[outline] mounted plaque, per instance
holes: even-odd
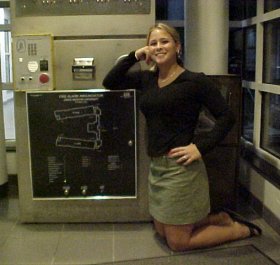
[[[111,91],[105,90],[61,91],[27,92],[27,105],[29,140],[33,194],[33,199],[99,199],[136,198],[137,190],[136,181],[137,177],[136,152],[136,96],[134,90]]]

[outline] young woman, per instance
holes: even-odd
[[[222,211],[216,214],[210,214],[210,201],[207,175],[202,156],[214,147],[224,138],[234,123],[233,115],[215,84],[204,74],[191,72],[185,69],[179,57],[181,49],[179,36],[175,29],[165,24],[160,23],[152,27],[148,33],[146,46],[132,52],[126,57],[117,63],[104,79],[103,84],[107,89],[137,89],[142,91],[140,106],[141,110],[145,116],[148,130],[148,154],[151,158],[149,181],[149,209],[154,221],[155,228],[158,234],[166,239],[167,243],[172,250],[177,251],[214,246],[226,242],[261,234],[261,229],[255,225],[244,220],[232,212]],[[211,132],[205,135],[194,135],[194,131],[198,121],[198,117],[202,106],[206,107],[216,119],[215,125]],[[152,66],[150,70],[136,71],[128,71],[134,64],[144,59],[147,64]]]

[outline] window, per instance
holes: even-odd
[[[244,32],[244,56],[243,71],[242,76],[244,80],[250,81],[254,81],[255,79],[256,56],[256,29],[255,25],[250,27],[246,28]]]
[[[280,95],[276,94],[268,93],[264,92],[262,96],[262,111],[261,134],[261,147],[265,150],[274,155],[280,158]]]
[[[156,0],[156,20],[184,20],[184,0]]]
[[[249,151],[257,160],[249,159],[245,152],[241,154],[245,160],[261,171],[265,172],[264,164],[269,164],[279,172],[280,150],[280,63],[280,17],[279,12],[280,4],[280,0],[263,0],[259,1],[255,0],[229,0],[230,25],[229,46],[229,73],[234,74],[241,68],[242,88],[242,114],[241,134],[243,141],[241,140],[242,150]],[[280,178],[277,174],[276,180],[268,174],[264,174],[265,178],[273,183],[280,185]],[[241,63],[241,67],[239,65],[239,58],[242,58]]]
[[[257,0],[230,0],[229,3],[230,12],[229,13],[229,19],[232,21],[238,21],[242,20],[256,16],[256,10]]]
[[[256,69],[255,71],[256,63],[256,26],[255,25],[244,28],[231,28],[229,32],[229,51],[228,55],[229,57],[228,66],[228,70],[230,74],[241,74],[243,80],[251,81],[255,81],[255,77]]]
[[[11,32],[2,30],[4,31],[0,31],[0,43],[3,44],[0,48],[1,50],[1,72],[2,82],[6,83],[11,82]],[[10,12],[9,8],[0,8],[0,25],[6,25],[10,24]]]
[[[179,34],[182,48],[182,53],[180,57],[183,62],[184,58],[184,41],[185,43],[184,34],[184,0],[156,0],[156,19],[157,21],[161,21],[175,27]]]
[[[280,1],[278,0],[265,0],[264,3],[264,8],[265,12],[269,12],[274,10],[280,8]]]
[[[8,7],[0,8],[0,41],[1,45],[0,47],[1,69],[1,81],[3,88],[2,94],[3,100],[4,121],[5,129],[5,136],[6,140],[14,140],[15,138],[14,110],[13,93],[11,82],[12,82],[12,73],[11,38],[11,33],[7,26],[11,25],[10,24],[10,8]],[[7,3],[4,4],[7,5]]]
[[[256,16],[257,0],[245,0],[243,1],[244,15],[245,19],[254,17]]]
[[[229,74],[236,74],[240,75],[242,70],[242,63],[243,43],[243,30],[241,29],[231,29],[229,33],[229,55],[228,64],[229,62],[228,70]]]
[[[264,66],[263,77],[264,83],[275,84],[280,84],[280,19],[278,19],[273,21],[265,23],[264,26]]]
[[[247,88],[243,88],[242,107],[242,137],[251,142],[253,142],[254,118],[254,113],[255,95],[255,91],[251,89]]]

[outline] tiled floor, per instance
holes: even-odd
[[[7,265],[5,264],[14,265],[20,264],[29,265],[55,265],[59,264],[70,265],[98,264],[116,261],[141,259],[155,257],[162,257],[174,254],[164,245],[155,238],[153,229],[151,223],[109,224],[21,224],[17,221],[19,212],[18,207],[19,202],[16,196],[11,198],[0,199],[0,265]],[[233,246],[251,243],[271,258],[280,264],[280,236],[275,232],[261,219],[255,219],[256,216],[250,215],[264,230],[264,236],[253,238],[227,244],[226,246]]]

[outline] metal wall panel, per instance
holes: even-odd
[[[24,3],[20,0],[11,0],[12,20],[12,30],[14,34],[42,34],[51,33],[55,36],[106,36],[123,35],[146,34],[148,29],[155,21],[155,0],[145,1],[150,7],[150,12],[145,14],[143,12],[139,12],[136,14],[123,14],[120,12],[124,9],[119,8],[112,11],[112,14],[100,15],[82,15],[78,12],[74,15],[64,15],[64,14],[52,16],[46,16],[38,14],[38,16],[17,16],[16,14],[19,4],[21,7]],[[112,6],[115,0],[110,2]],[[125,9],[133,9],[128,7]],[[127,5],[133,5],[131,3]]]
[[[12,36],[21,35],[30,35],[50,34],[54,40],[54,52],[53,56],[54,74],[54,88],[59,91],[71,89],[74,94],[77,90],[86,89],[100,89],[103,78],[120,56],[145,45],[145,37],[149,28],[155,21],[155,0],[118,1],[119,4],[138,5],[142,3],[147,4],[150,12],[139,7],[132,11],[127,5],[125,9],[116,6],[111,9],[88,10],[78,13],[78,6],[91,1],[57,1],[31,1],[11,0],[12,30]],[[101,200],[88,199],[84,197],[74,198],[70,200],[59,200],[48,198],[41,200],[35,197],[33,193],[32,170],[32,152],[30,148],[29,136],[30,128],[28,122],[26,92],[15,92],[15,115],[17,147],[17,161],[20,205],[20,221],[25,222],[114,222],[143,221],[151,219],[148,210],[148,195],[147,184],[149,159],[146,153],[145,130],[145,124],[143,116],[139,114],[136,136],[138,140],[136,157],[137,167],[137,189],[135,198],[129,198]],[[65,3],[68,7],[61,12],[53,11],[48,14],[43,11],[37,12],[41,7],[30,7],[24,5],[33,3],[37,5],[46,4]],[[80,67],[89,70],[87,62],[91,60],[94,64],[92,68],[92,77],[89,72],[79,72]],[[116,5],[116,1],[107,1],[94,1],[109,5]],[[85,65],[79,65],[79,60],[84,61]],[[45,5],[46,10],[54,7]],[[63,144],[69,146],[69,141]],[[48,162],[43,164],[48,167]],[[120,117],[125,118],[124,113]],[[41,126],[39,120],[37,126]],[[67,137],[62,139],[68,141]],[[36,145],[31,147],[36,149]],[[24,12],[22,8],[26,8]]]
[[[62,89],[101,88],[103,79],[107,73],[113,66],[118,58],[121,56],[139,48],[145,45],[145,39],[120,39],[116,38],[111,40],[103,39],[82,39],[70,40],[58,39],[54,41],[55,65],[56,80],[55,87],[57,89]],[[94,58],[94,75],[92,79],[88,80],[77,80],[73,77],[72,68],[74,59],[80,57],[90,57]]]

